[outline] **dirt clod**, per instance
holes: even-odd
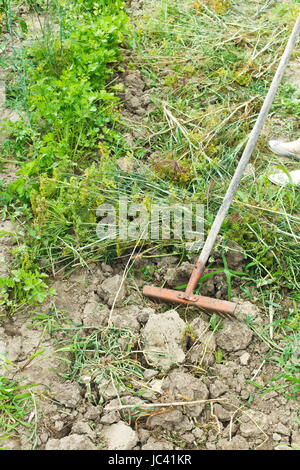
[[[142,446],[142,450],[172,450],[174,449],[174,445],[170,442],[165,440],[155,440],[155,439],[151,437],[146,444]]]
[[[264,413],[254,410],[250,410],[241,417],[242,422],[240,426],[240,431],[241,435],[245,438],[249,438],[253,439],[262,435],[264,431],[266,431],[268,427],[268,417]]]
[[[149,319],[146,325],[143,333],[144,343],[144,350],[147,361],[164,370],[165,371],[169,370],[172,365],[176,363],[182,363],[185,359],[185,354],[182,345],[182,339],[186,325],[175,310],[170,310],[160,315],[154,314],[150,314]]]
[[[66,382],[62,384],[60,383],[54,383],[51,389],[51,394],[54,399],[59,402],[70,408],[76,408],[81,399],[80,389],[77,383]]]
[[[183,262],[179,267],[175,267],[175,268],[172,267],[167,270],[166,276],[165,278],[167,282],[168,286],[173,287],[179,286],[187,283],[194,268],[194,265],[188,262]]]
[[[250,354],[248,352],[244,352],[240,357],[240,361],[241,365],[247,365],[249,361],[250,357]]]
[[[216,398],[221,396],[222,395],[227,391],[228,391],[228,386],[224,383],[219,380],[216,380],[215,382],[210,385],[209,389],[210,395],[212,398]]]
[[[129,450],[133,449],[136,445],[138,441],[138,436],[136,432],[132,430],[130,426],[121,421],[117,423],[110,426],[106,426],[103,428],[102,435],[103,439],[107,442],[107,448],[111,450]]]
[[[225,351],[230,352],[234,351],[243,350],[247,348],[251,341],[253,336],[253,332],[248,326],[241,322],[233,321],[224,321],[224,328],[220,330],[216,333],[216,341],[218,346]]]
[[[240,436],[234,436],[230,442],[230,440],[222,439],[218,442],[218,449],[223,450],[249,450],[249,444],[247,440],[244,437]]]
[[[87,436],[77,434],[73,434],[60,439],[49,439],[45,447],[45,450],[97,450],[97,448]]]
[[[173,401],[183,400],[186,401],[205,400],[209,397],[209,392],[205,384],[201,380],[196,378],[192,375],[188,373],[184,372],[180,370],[174,370],[165,380],[162,387],[167,393]],[[196,417],[200,415],[206,404],[203,403],[192,406],[186,406],[186,414],[190,416]]]
[[[117,307],[121,305],[125,298],[126,292],[125,288],[125,284],[122,279],[121,275],[116,275],[107,279],[97,288],[97,292],[100,298],[104,300],[105,304],[106,302],[110,308],[113,304]]]

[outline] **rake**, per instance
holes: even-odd
[[[287,65],[296,43],[300,30],[300,14],[299,14],[292,32],[281,59],[262,107],[255,124],[251,132],[247,143],[241,158],[216,216],[197,262],[195,265],[185,291],[183,292],[152,286],[145,286],[143,290],[143,295],[169,303],[176,303],[195,306],[210,312],[216,312],[223,316],[232,317],[236,307],[235,303],[194,294],[195,289],[204,272],[208,260],[222,225],[238,187],[245,170],[261,132],[276,93],[280,84]]]

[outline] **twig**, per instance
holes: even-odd
[[[24,365],[19,368],[22,371],[31,363],[36,356],[35,356],[41,344],[47,329],[47,326],[45,326],[42,332],[42,334],[38,343],[33,353],[29,359],[28,359]]]
[[[255,95],[255,96],[238,106],[214,129],[206,135],[204,139],[206,142],[205,147],[207,147],[207,146],[221,128],[231,119],[238,110],[244,107],[246,107],[253,101],[258,98],[259,95]]]
[[[211,412],[211,416],[214,417],[217,425],[218,430],[217,434],[218,436],[221,432],[221,428],[220,423],[218,417],[214,414],[213,407],[213,403],[210,404]]]
[[[240,407],[235,410],[230,419],[229,432],[229,441],[233,440],[232,439],[232,431],[233,419],[240,409],[241,411],[244,406],[244,405]]]
[[[270,339],[273,340],[273,323],[274,311],[272,303],[273,297],[272,293],[270,296],[269,312],[270,330]]]
[[[145,404],[141,402],[140,405],[141,408],[151,408],[166,407],[187,406],[192,406],[205,403],[211,403],[223,401],[226,399],[224,398],[218,398],[216,399],[200,400],[180,402],[158,403],[154,403],[154,404],[147,403]],[[112,407],[105,408],[105,411],[117,411],[125,409],[129,409],[134,407],[136,408],[139,406],[135,405],[131,404],[132,405],[123,405]]]
[[[232,415],[230,420],[229,433],[229,441],[233,440],[232,439],[232,425],[234,416],[240,411],[249,418],[262,433],[265,437],[265,439],[262,443],[257,446],[257,449],[263,445],[268,439],[268,436],[264,431],[250,415],[245,411],[243,411],[244,406],[239,407],[235,407],[236,406],[231,404],[231,406],[232,406],[236,408],[235,412]]]
[[[254,372],[255,372],[251,379],[252,382],[256,377],[262,368],[266,361],[265,358],[258,369],[253,371]]]

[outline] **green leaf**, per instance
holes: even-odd
[[[28,29],[27,24],[23,19],[19,19],[19,23],[22,31],[23,33],[27,33]]]
[[[222,362],[223,358],[222,352],[220,348],[218,348],[215,354],[215,359],[218,364]]]

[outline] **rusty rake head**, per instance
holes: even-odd
[[[193,293],[197,285],[200,278],[203,274],[205,268],[199,263],[197,263],[192,273],[185,292],[176,291],[170,289],[160,288],[152,286],[145,286],[143,290],[143,294],[148,297],[153,298],[168,303],[176,303],[198,307],[209,312],[215,312],[224,317],[232,318],[236,307],[236,303],[198,295]]]

